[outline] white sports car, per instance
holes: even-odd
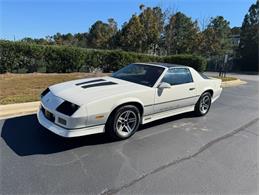
[[[37,115],[40,124],[51,131],[63,137],[73,137],[106,132],[110,136],[115,139],[126,139],[133,135],[141,124],[145,124],[155,120],[183,113],[192,111],[201,116],[207,114],[211,105],[220,95],[222,90],[221,85],[221,80],[209,78],[199,73],[190,67],[179,65],[156,63],[133,63],[121,69],[110,76],[104,77],[83,79],[65,82],[51,86],[42,92],[41,97],[41,106]]]

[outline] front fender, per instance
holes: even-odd
[[[109,116],[113,111],[114,109],[123,104],[131,102],[139,103],[143,108],[143,103],[137,98],[132,98],[128,97],[126,98],[121,99],[113,98],[103,99],[103,100],[90,103],[87,105],[88,115],[88,124],[90,125],[105,124]]]
[[[115,102],[112,107],[110,113],[116,108],[121,105],[128,103],[139,103],[142,107],[143,109],[144,107],[143,101],[142,103],[138,98],[131,97],[127,97],[129,98],[120,99],[120,100]]]

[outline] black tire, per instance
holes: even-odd
[[[107,135],[114,140],[121,140],[126,139],[130,137],[136,132],[139,127],[140,123],[140,113],[137,107],[133,105],[127,105],[120,107],[117,109],[110,115],[106,124],[106,130],[105,130]],[[134,116],[136,116],[136,124],[134,125],[127,119],[123,117],[128,115],[126,114],[129,113],[129,119],[133,121]],[[120,126],[121,127],[124,126],[122,130],[120,130]],[[122,122],[121,123],[121,119],[122,117],[124,121]],[[131,131],[128,131],[130,127]],[[128,125],[129,128],[125,127]],[[120,120],[119,118],[120,116]],[[125,134],[124,132],[125,130]]]
[[[203,116],[207,114],[211,106],[211,93],[207,92],[204,92],[200,97],[198,101],[195,106],[195,114],[198,116]],[[208,107],[205,111],[205,109],[202,109],[203,104],[203,100],[204,100],[206,99],[208,100],[207,105],[208,103]],[[203,107],[206,108],[206,107],[207,106]],[[204,104],[205,106],[205,103]]]

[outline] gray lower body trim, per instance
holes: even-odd
[[[183,98],[175,100],[168,101],[164,102],[156,103],[157,104],[144,105],[144,107],[147,107],[157,105],[168,103],[173,102],[179,101],[192,98],[199,97],[201,96],[199,95],[194,96],[185,98]]]
[[[155,112],[151,114],[145,115],[143,117],[149,116],[153,116],[152,115],[166,112],[171,111],[178,109],[187,107],[191,106],[195,106],[195,104],[189,104],[191,105],[187,105],[183,107],[173,108],[172,110],[172,108],[167,110]]]

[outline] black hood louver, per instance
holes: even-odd
[[[47,88],[41,93],[41,97],[45,96],[49,91],[50,93],[50,89],[48,88]]]
[[[96,82],[105,81],[104,79],[97,79],[95,80],[87,81],[75,84],[75,85],[79,86],[80,85],[92,83]]]
[[[114,85],[118,83],[111,82],[110,81],[106,82],[97,83],[93,84],[80,86],[85,89],[86,88],[96,87],[101,86]]]

